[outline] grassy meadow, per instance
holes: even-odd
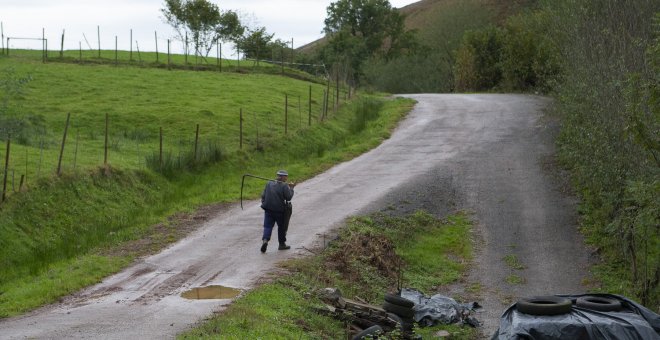
[[[57,63],[43,64],[37,61],[15,62],[13,58],[1,58],[0,69],[11,68],[15,74],[30,76],[32,80],[25,86],[24,95],[16,100],[16,104],[25,115],[37,120],[30,129],[12,138],[19,143],[12,148],[12,167],[29,179],[56,170],[67,113],[71,116],[63,162],[65,168],[96,166],[103,163],[104,155],[106,113],[109,121],[108,162],[113,166],[136,169],[144,167],[145,155],[159,151],[159,135],[162,127],[164,153],[177,154],[193,149],[197,125],[200,125],[199,136],[200,144],[214,142],[227,152],[233,152],[240,147],[240,112],[243,111],[243,135],[245,148],[265,145],[285,133],[285,96],[288,96],[288,132],[293,133],[309,128],[310,114],[313,125],[319,122],[325,86],[298,80],[284,80],[280,77],[263,74],[244,75],[239,73],[198,72],[105,65],[77,65]],[[312,93],[310,110],[310,88]]]
[[[292,172],[292,180],[301,181],[341,161],[349,159],[379,144],[412,106],[412,101],[364,94],[345,102],[345,93],[335,113],[331,104],[326,118],[321,121],[324,85],[272,74],[209,72],[101,64],[43,63],[37,58],[0,57],[0,71],[15,77],[29,77],[19,94],[10,97],[10,117],[20,117],[29,122],[11,142],[9,173],[28,176],[24,187],[9,186],[8,199],[0,205],[0,317],[13,316],[57,300],[120,269],[140,254],[134,251],[112,251],[135,239],[155,239],[152,252],[176,240],[175,233],[162,232],[173,228],[170,217],[180,213],[188,213],[208,204],[236,201],[239,196],[241,175],[247,172],[267,176],[282,166]],[[163,151],[172,158],[185,159],[192,152],[198,123],[201,154],[205,145],[216,158],[194,164],[173,165],[165,176],[148,165],[148,159],[158,153],[160,129],[163,128]],[[62,176],[55,174],[67,113],[71,115],[62,164]],[[246,183],[246,197],[256,197],[261,189],[256,183]],[[104,167],[105,121],[108,114],[108,164]],[[243,149],[239,146],[240,112],[243,108]],[[287,130],[285,135],[285,94],[288,98]],[[309,126],[309,91],[311,85],[311,122]],[[5,159],[6,150],[4,146],[0,151],[0,158]]]

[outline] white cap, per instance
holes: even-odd
[[[277,172],[277,176],[288,176],[288,172],[285,170],[278,170]]]

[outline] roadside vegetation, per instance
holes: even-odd
[[[562,128],[557,140],[559,163],[570,171],[574,191],[580,198],[581,229],[602,262],[594,268],[598,281],[595,289],[606,292],[622,294],[637,300],[655,310],[660,311],[660,141],[660,78],[660,2],[647,0],[631,3],[612,0],[557,1],[425,0],[400,9],[405,16],[405,30],[411,40],[405,44],[389,45],[389,39],[382,39],[380,48],[369,54],[358,54],[349,36],[341,34],[342,30],[326,25],[334,35],[308,49],[308,60],[320,59],[329,64],[350,61],[352,56],[363,55],[359,69],[351,65],[355,82],[378,89],[400,93],[413,92],[523,92],[547,95],[555,99],[551,112],[562,120]],[[346,20],[343,30],[351,30],[351,20]],[[329,7],[328,17],[336,16]],[[358,3],[345,0],[336,3]],[[399,47],[395,54],[391,47]]]
[[[14,187],[0,207],[0,317],[16,315],[57,299],[95,282],[127,265],[137,256],[144,255],[146,250],[124,247],[133,240],[150,239],[147,251],[155,251],[185,235],[175,230],[177,216],[212,203],[231,202],[238,200],[241,175],[246,172],[269,175],[279,167],[286,167],[298,181],[310,177],[340,161],[349,159],[379,144],[412,106],[411,100],[385,98],[381,95],[361,94],[347,103],[344,98],[336,113],[330,108],[328,115],[320,121],[323,85],[273,75],[201,72],[105,65],[84,66],[0,57],[0,69],[14,79],[4,88],[12,91],[0,92],[6,99],[1,118],[15,123],[0,138],[5,146],[8,134],[12,135],[10,168],[20,174],[27,171],[27,181],[22,188]],[[193,166],[171,166],[169,174],[150,166],[148,160],[159,148],[159,127],[165,131],[165,150],[176,159],[183,159],[192,148],[196,124],[200,124],[200,140],[213,147],[205,152],[201,146],[198,153],[216,155]],[[308,116],[290,103],[289,132],[284,134],[284,94],[307,96],[312,86],[313,124],[308,125]],[[61,176],[54,175],[67,112],[71,114],[69,143],[65,149]],[[104,166],[105,113],[109,113],[110,123],[108,163]],[[239,109],[244,108],[244,146],[239,148]],[[246,197],[256,197],[260,188],[249,184],[245,188]],[[5,160],[6,150],[3,146],[0,155]]]
[[[339,288],[343,296],[350,298],[359,298],[377,306],[382,306],[384,294],[388,292],[396,292],[398,285],[419,290],[430,296],[442,291],[445,286],[461,280],[472,257],[469,217],[462,213],[448,216],[442,220],[422,211],[407,216],[397,217],[380,214],[353,218],[340,230],[336,239],[330,242],[326,249],[317,249],[315,255],[285,262],[281,266],[290,274],[277,277],[257,288],[246,293],[224,310],[190,331],[179,335],[179,339],[200,339],[211,338],[232,339],[237,338],[315,339],[322,338],[339,339],[348,337],[346,324],[318,311],[325,306],[316,293],[323,288]],[[416,333],[428,338],[440,330],[447,330],[454,339],[476,339],[477,330],[468,326],[452,325],[439,325],[434,327],[414,329]],[[389,334],[387,338],[392,339],[398,338],[396,334]]]
[[[660,311],[660,184],[660,86],[660,4],[656,1],[636,1],[634,5],[605,0],[575,2],[542,1],[534,8],[507,19],[502,25],[467,32],[457,53],[455,86],[457,91],[518,91],[544,93],[556,98],[552,113],[562,119],[562,127],[558,140],[558,159],[571,173],[575,192],[580,198],[581,229],[603,261],[593,269],[598,279],[596,290],[620,294],[636,299],[655,311]]]

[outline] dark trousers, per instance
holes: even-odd
[[[286,212],[278,212],[267,210],[265,210],[264,219],[264,223],[263,240],[270,240],[273,228],[276,222],[278,227],[278,239],[279,243],[285,243],[288,226],[286,219]]]

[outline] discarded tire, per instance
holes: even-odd
[[[387,313],[388,318],[392,321],[396,323],[394,328],[397,329],[403,330],[403,319],[399,316],[393,313]]]
[[[415,322],[413,318],[402,318],[402,327],[403,331],[405,331],[409,332],[413,330],[414,322]]]
[[[411,318],[414,316],[414,312],[411,307],[406,307],[395,304],[393,304],[389,302],[384,302],[383,307],[385,311],[393,313],[403,318]]]
[[[519,312],[532,315],[557,315],[569,313],[573,304],[570,299],[554,296],[537,296],[535,297],[526,298],[519,300],[516,304],[516,308]]]
[[[414,306],[414,302],[397,295],[391,294],[386,293],[384,298],[386,302],[397,305],[409,308],[411,308]]]
[[[373,335],[375,335],[379,333],[383,333],[382,329],[379,325],[375,325],[365,329],[357,334],[351,339],[356,340],[361,340],[368,336]]]
[[[584,296],[576,299],[576,306],[596,311],[608,312],[619,311],[622,309],[622,305],[620,301],[610,298],[595,296]]]

